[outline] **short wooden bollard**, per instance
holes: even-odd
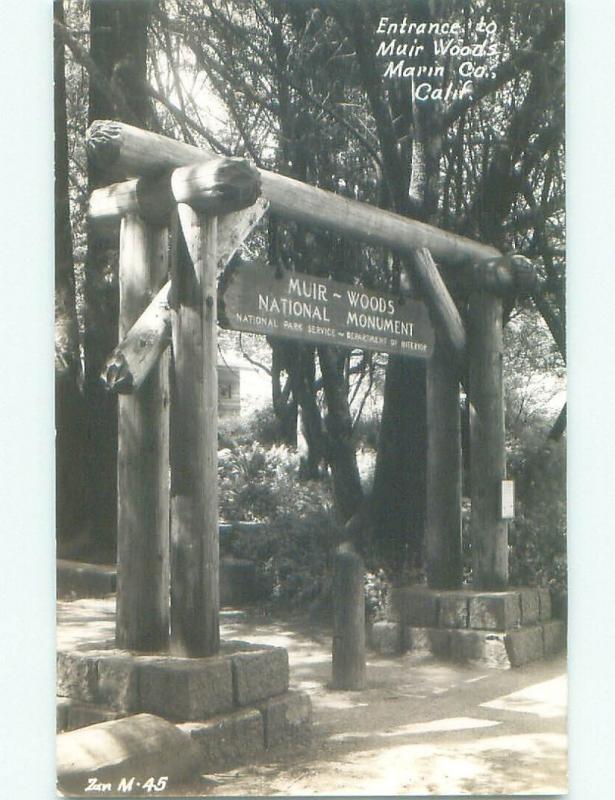
[[[346,690],[362,690],[365,686],[366,661],[365,634],[364,567],[362,558],[348,546],[344,545],[339,548],[334,560],[333,594],[334,612],[334,624],[332,658],[332,688]]]
[[[168,646],[169,623],[169,370],[168,353],[163,355],[138,392],[118,398],[118,571],[116,641],[118,647],[143,652],[163,650]],[[129,214],[122,220],[119,261],[120,305],[119,335],[121,340],[164,281],[168,270],[167,230],[148,225],[137,214]]]

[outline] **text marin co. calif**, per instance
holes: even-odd
[[[406,16],[399,22],[391,21],[389,17],[381,16],[375,33],[382,37],[376,48],[376,57],[387,60],[383,67],[383,78],[411,78],[413,99],[418,101],[433,100],[453,100],[472,93],[474,80],[494,76],[488,60],[497,55],[498,44],[490,40],[497,30],[497,24],[482,17],[472,26],[467,29],[458,21],[446,22],[411,22]],[[457,62],[456,71],[444,86],[445,65],[437,61],[451,58]],[[430,37],[433,42],[433,58],[427,58],[425,37]]]

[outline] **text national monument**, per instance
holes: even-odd
[[[330,279],[282,269],[259,261],[241,263],[229,276],[221,294],[220,322],[225,326],[237,330],[323,344],[344,346],[423,358],[429,358],[433,351],[434,333],[425,304],[400,295],[376,291]]]

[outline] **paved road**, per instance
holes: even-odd
[[[326,687],[330,676],[330,638],[322,631],[287,622],[242,619],[240,615],[224,615],[223,636],[285,646],[289,651],[292,686],[311,693],[315,720],[313,745],[298,753],[273,753],[257,764],[216,775],[205,776],[182,790],[185,795],[348,795],[563,794],[566,790],[566,666],[563,658],[504,672],[446,664],[412,654],[388,659],[372,654],[368,662],[368,688],[360,693],[331,691]],[[59,646],[76,647],[113,641],[113,600],[81,600],[59,605]]]

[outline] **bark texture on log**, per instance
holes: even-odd
[[[108,359],[101,374],[101,378],[107,390],[120,394],[130,394],[140,388],[156,363],[171,341],[169,295],[171,285],[168,281],[154,298],[128,332],[124,338]]]
[[[471,527],[473,558],[473,579],[476,588],[491,590],[505,589],[508,583],[508,524],[500,518],[500,483],[506,476],[503,382],[502,383],[503,339],[502,300],[486,292],[474,292],[470,299],[469,317],[470,323],[469,354],[470,396],[476,413],[471,416]]]
[[[469,289],[488,291],[499,296],[514,295],[528,295],[535,289],[537,281],[537,274],[531,261],[521,255],[508,255],[474,263],[469,268],[466,282]]]
[[[327,346],[318,348],[319,360],[327,409],[325,421],[327,436],[327,456],[332,469],[333,482],[336,511],[344,523],[350,519],[363,500],[363,494],[356,456],[356,447],[353,439],[352,420],[348,400],[348,393],[344,376],[336,362],[336,349]]]
[[[110,558],[117,548],[117,398],[104,392],[99,383],[99,373],[105,358],[117,342],[118,319],[117,252],[117,232],[110,236],[108,231],[89,226],[87,233],[87,254],[84,291],[85,308],[84,351],[85,375],[84,390],[88,417],[85,473],[87,486],[87,497],[84,504],[88,510],[90,556],[96,552],[99,558]],[[140,84],[146,75],[147,53],[147,29],[152,0],[92,0],[90,4],[90,21],[89,54],[107,84],[111,83],[116,91],[111,94],[98,80],[89,80],[88,119],[90,124],[100,117],[117,117],[127,122],[147,126],[151,119],[151,105]],[[88,164],[88,188],[90,192],[107,181],[106,173]],[[127,67],[133,79],[130,85],[124,79]]]
[[[461,444],[459,382],[455,368],[441,342],[437,340],[435,350],[427,368],[427,409],[428,431],[426,524],[425,541],[427,578],[430,587],[436,589],[456,589],[462,584],[461,496]]]
[[[430,251],[426,248],[421,248],[414,253],[413,258],[415,280],[419,289],[425,291],[429,285],[439,287],[430,308],[434,324],[437,329],[448,331],[448,337],[442,341],[443,346],[448,347],[452,359],[456,365],[460,377],[465,370],[467,339],[463,321],[455,303],[448,291]]]
[[[414,568],[422,561],[426,507],[427,433],[426,362],[391,356],[388,363],[384,391],[384,401],[379,435],[378,452],[371,498],[369,527],[379,539],[379,549],[386,559],[391,574],[397,580],[405,567]]]
[[[152,301],[107,360],[101,373],[101,380],[107,390],[116,393],[129,393],[137,391],[143,383],[159,357],[171,342],[171,313],[169,303],[171,284],[169,280],[156,295]],[[255,205],[247,209],[230,213],[219,219],[218,228],[218,270],[223,269],[256,225],[264,213],[268,205],[260,199]]]
[[[308,185],[298,180],[260,169],[262,196],[269,201],[273,212],[305,224],[319,226],[374,245],[386,246],[405,254],[422,247],[429,247],[435,259],[456,265],[500,256],[495,248],[400,215]],[[153,175],[197,162],[208,163],[222,158],[211,151],[183,143],[121,123],[98,121],[89,134],[89,156],[94,161],[129,177]],[[91,199],[89,213],[92,220],[120,216],[123,211],[136,210],[136,181],[129,180],[124,187],[110,186],[96,191]],[[113,135],[102,136],[100,130],[106,131],[108,125]],[[124,206],[114,206],[114,198]],[[98,135],[93,138],[94,129]]]
[[[82,557],[80,535],[83,531],[86,512],[83,502],[84,484],[84,449],[86,441],[86,412],[83,395],[80,390],[81,372],[71,223],[69,201],[69,178],[64,45],[56,34],[54,41],[54,152],[55,171],[54,192],[55,216],[55,417],[56,439],[55,455],[56,477],[56,533],[58,554],[70,557]],[[64,23],[63,3],[59,0],[54,0],[54,19]]]
[[[194,657],[211,656],[219,651],[219,588],[217,430],[218,412],[216,286],[217,257],[216,253],[217,221],[215,217],[203,217],[182,203],[178,208],[183,237],[177,236],[172,266],[172,329],[174,358],[172,377],[171,436],[171,651],[178,655]]]
[[[172,191],[176,202],[190,204],[195,210],[212,215],[222,215],[245,208],[254,204],[261,192],[259,171],[243,158],[218,157],[202,164],[191,165],[176,169],[171,176]]]
[[[165,354],[138,394],[120,397],[118,404],[118,557],[116,643],[119,648],[141,652],[164,650],[168,645],[169,621],[169,359]],[[168,270],[167,230],[151,228],[134,214],[123,219],[120,240],[120,337],[128,330]]]

